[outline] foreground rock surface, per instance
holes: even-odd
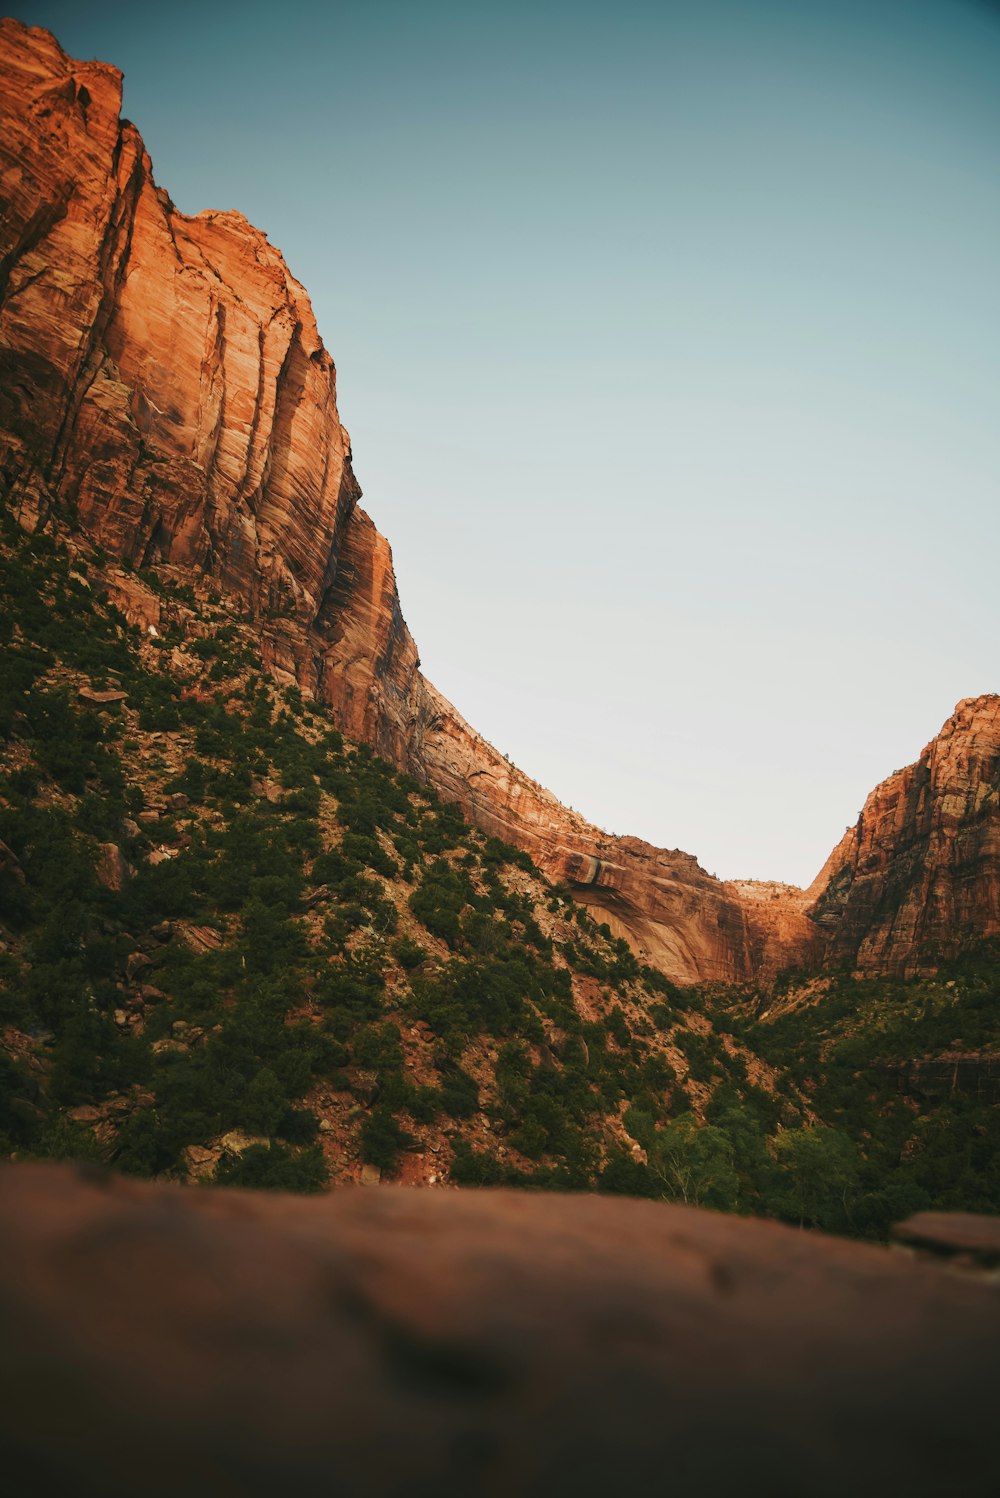
[[[347,1495],[590,1494],[643,1491],[698,1495],[922,1495],[994,1493],[1000,1474],[992,1425],[1000,1349],[1000,1297],[993,1287],[890,1252],[690,1209],[610,1199],[375,1188],[306,1199],[176,1188],[83,1176],[66,1167],[17,1166],[0,1171],[0,1358],[5,1490],[109,1495],[328,1492]]]
[[[266,665],[326,703],[343,729],[455,801],[476,824],[527,851],[549,877],[565,882],[644,957],[678,982],[745,980],[852,955],[867,969],[906,970],[938,935],[984,936],[999,927],[997,756],[978,781],[920,772],[883,794],[810,891],[718,882],[688,854],[602,833],[502,758],[425,679],[401,612],[388,544],[359,506],[348,436],[338,416],[334,365],[319,336],[308,296],[265,236],[234,211],[182,215],[156,182],[136,127],[120,118],[121,73],[107,64],[69,59],[47,32],[0,20],[0,487],[28,528],[73,515],[92,540],[129,566],[173,566],[183,578],[209,577],[254,624]],[[157,630],[160,610],[149,594],[147,618],[125,582],[118,599],[131,621]]]

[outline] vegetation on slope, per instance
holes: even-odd
[[[958,961],[943,963],[935,975],[910,979],[856,978],[844,971],[809,982],[789,982],[785,990],[755,999],[759,1018],[749,1018],[745,996],[729,994],[717,1002],[716,1018],[762,1056],[839,1140],[844,1163],[844,1228],[862,1235],[882,1236],[890,1224],[922,1209],[1000,1212],[1000,1052],[997,1048],[997,1012],[1000,1005],[1000,950],[987,942]],[[822,1214],[807,1210],[804,1219],[836,1228]]]
[[[898,1170],[916,1154],[904,1127],[912,1102],[892,1093],[892,1128],[880,1134],[867,1073],[887,1045],[863,1055],[810,1030],[809,1014],[834,1017],[835,995],[783,1019],[751,1021],[742,996],[681,993],[542,877],[525,855],[473,829],[428,790],[341,736],[324,713],[261,671],[255,638],[210,588],[160,571],[128,575],[75,536],[26,535],[5,520],[0,557],[5,608],[0,634],[0,730],[6,742],[0,792],[0,1145],[8,1154],[91,1159],[131,1173],[307,1191],[372,1173],[416,1183],[507,1184],[623,1192],[775,1215],[840,1231],[880,1234],[891,1219],[960,1190],[953,1171]],[[970,1148],[968,1169],[976,1171],[980,1122],[943,1100],[941,1126],[924,1129],[923,1152]],[[157,598],[159,633],[129,624],[107,593],[120,599]],[[980,1199],[996,1201],[985,1175]]]

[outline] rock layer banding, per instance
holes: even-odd
[[[120,117],[121,74],[107,64],[69,59],[49,33],[6,19],[0,29],[0,485],[26,527],[68,517],[111,555],[134,566],[167,565],[212,578],[255,626],[266,665],[293,678],[329,708],[342,729],[455,801],[477,825],[527,850],[548,876],[566,883],[641,954],[678,982],[765,980],[783,967],[854,957],[865,967],[905,968],[956,932],[989,935],[997,928],[996,764],[983,763],[968,794],[951,789],[936,806],[943,771],[913,773],[872,843],[870,807],[809,892],[774,885],[728,884],[710,877],[690,855],[604,834],[510,764],[426,681],[400,608],[389,545],[360,507],[349,438],[338,416],[334,365],[318,334],[309,299],[267,238],[236,212],[180,213],[158,186],[138,131]],[[995,723],[995,698],[962,707]]]

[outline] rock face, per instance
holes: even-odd
[[[690,853],[657,848],[635,837],[610,837],[569,809],[497,753],[428,683],[423,690],[432,711],[423,717],[414,740],[414,759],[422,774],[481,828],[526,850],[549,877],[572,887],[574,896],[649,961],[678,982],[737,981],[758,973],[772,973],[798,959],[801,953],[822,951],[822,935],[799,908],[803,893],[786,887],[723,884],[705,872]],[[780,917],[777,904],[750,891],[784,889]]]
[[[716,881],[689,855],[603,834],[506,761],[426,682],[401,612],[388,544],[359,506],[349,440],[337,413],[334,365],[319,337],[308,297],[266,238],[235,211],[181,215],[156,183],[139,134],[120,114],[121,74],[110,65],[70,60],[48,33],[4,19],[0,37],[0,489],[28,528],[67,516],[117,559],[136,566],[164,564],[211,577],[258,630],[265,664],[325,702],[346,732],[438,789],[480,826],[528,851],[547,875],[566,883],[642,955],[678,982],[765,979],[784,966],[818,964],[827,941],[838,958],[856,949],[863,964],[906,962],[907,921],[917,941],[946,924],[948,899],[963,930],[988,903],[969,861],[947,898],[932,879],[925,894],[940,915],[922,917],[916,894],[886,935],[884,908],[898,895],[906,874],[869,878],[870,846],[842,847],[807,899],[800,890]],[[155,631],[162,621],[152,595],[118,585],[127,617]],[[950,809],[934,846],[943,854]],[[869,915],[883,936],[867,937]]]
[[[310,1199],[86,1178],[66,1167],[7,1165],[0,1172],[0,1411],[6,1492],[134,1495],[163,1495],[321,1493],[370,1498],[408,1493],[448,1497],[666,1491],[693,1498],[910,1494],[910,1498],[995,1494],[999,1473],[993,1418],[1000,1357],[1000,1301],[993,1285],[886,1250],[688,1208],[617,1199],[500,1192],[427,1192],[373,1186]]]
[[[94,541],[137,567],[159,561],[210,574],[258,620],[270,659],[289,666],[340,711],[349,730],[401,755],[417,654],[400,615],[387,545],[356,505],[360,492],[351,470],[349,439],[337,416],[334,366],[320,339],[308,298],[266,238],[235,211],[182,216],[155,183],[141,137],[120,115],[121,75],[113,66],[69,60],[47,32],[1,22],[3,227],[0,268],[0,473],[25,522],[39,524],[54,510],[75,515]]]
[[[865,972],[916,973],[961,950],[962,944],[1000,935],[1000,695],[963,700],[916,763],[890,776],[870,794],[856,825],[847,832],[807,894],[810,919],[827,931],[827,960],[848,961]]]

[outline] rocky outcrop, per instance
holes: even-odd
[[[0,32],[0,485],[26,527],[42,526],[53,516],[76,521],[93,542],[130,567],[160,565],[211,579],[254,626],[266,665],[326,704],[346,732],[435,787],[480,826],[527,850],[547,875],[565,883],[640,954],[678,982],[765,980],[785,966],[817,966],[827,943],[836,960],[856,954],[862,967],[907,965],[917,947],[947,931],[987,933],[996,923],[996,835],[982,832],[996,814],[993,802],[935,800],[907,782],[904,807],[872,843],[869,809],[810,891],[716,881],[690,855],[604,834],[506,761],[426,682],[401,612],[388,544],[359,506],[348,436],[338,417],[334,366],[318,334],[308,297],[265,236],[234,211],[181,215],[155,181],[139,134],[120,117],[121,75],[112,66],[70,60],[49,34],[5,19]],[[118,574],[112,591],[129,618],[155,630],[162,624],[159,601]],[[948,852],[948,837],[962,824],[961,851]]]
[[[339,1495],[588,1495],[665,1490],[682,1497],[907,1493],[911,1498],[996,1492],[995,1394],[1000,1344],[1000,1300],[989,1283],[882,1249],[694,1209],[618,1199],[521,1193],[348,1188],[319,1199],[149,1185],[53,1167],[6,1165],[0,1173],[0,1405],[5,1491],[19,1493],[241,1495],[333,1492]]]
[[[914,764],[890,776],[871,793],[855,826],[850,828],[807,893],[807,910],[812,921],[826,931],[826,961],[848,962],[863,971],[910,974],[933,968],[942,958],[956,955],[965,944],[1000,935],[1000,696],[988,695],[963,701]]]
[[[810,918],[808,893],[798,887],[774,881],[739,880],[727,882],[726,890],[739,902],[749,935],[749,972],[758,980],[769,985],[783,968],[795,968],[811,971],[822,966],[825,946],[825,932]]]

